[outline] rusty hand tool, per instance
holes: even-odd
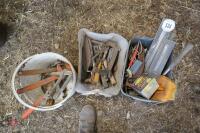
[[[85,49],[86,59],[86,66],[88,72],[92,66],[92,61],[93,51],[91,42],[89,38],[87,36],[85,41],[86,41],[84,48],[85,48],[84,51]]]
[[[65,65],[61,68],[68,70],[68,71],[72,71],[70,64],[66,64],[68,63],[64,64]]]
[[[60,64],[58,64],[56,65],[57,71],[57,72],[61,72],[62,70],[62,68]]]
[[[55,63],[54,68],[56,66],[57,69],[55,69],[59,72],[63,70],[64,69],[68,69],[66,70],[71,71],[71,67],[70,64],[64,62],[60,62],[56,64]]]
[[[55,68],[38,69],[31,70],[27,70],[19,71],[18,74],[20,76],[28,76],[33,75],[46,73],[55,72],[57,71],[57,68],[53,67]]]
[[[112,70],[113,67],[119,52],[120,51],[116,48],[110,48],[107,59],[108,61],[108,70]]]
[[[44,95],[39,97],[33,104],[34,107],[36,107],[40,105],[42,101],[42,100],[46,99],[47,99],[47,101],[47,104],[51,102],[51,103],[54,102],[52,103],[56,102],[53,100],[52,102],[52,99],[48,99],[46,98],[48,98],[50,94],[51,96],[52,89],[49,88],[45,93]],[[22,115],[22,119],[27,119],[34,110],[35,109],[28,108],[30,109],[25,110]],[[59,79],[56,77],[59,81],[61,79],[63,78],[59,78]],[[54,89],[57,85],[58,84],[55,84],[54,87]],[[57,83],[59,82],[55,82]]]
[[[56,91],[57,87],[59,88],[57,89],[60,89],[59,86],[60,83],[63,79],[65,75],[64,76],[64,71],[65,70],[61,71],[58,79],[54,85],[53,88],[52,88],[48,90],[49,92],[48,93],[48,97],[51,97],[52,98]]]
[[[47,99],[48,93],[49,95],[49,89],[51,88],[50,84],[47,88],[47,90],[44,95],[40,96],[39,98],[34,101],[33,106],[36,107],[37,107],[41,104],[42,100]],[[30,109],[25,110],[22,115],[22,119],[27,119],[34,110],[35,109],[28,108]]]
[[[103,55],[102,61],[104,61],[106,59],[109,49],[109,47],[105,48]]]
[[[62,92],[64,91],[70,81],[72,77],[72,75],[69,75],[65,81],[60,89],[57,93],[55,93],[53,97],[54,97],[54,99],[58,98],[58,97],[61,93]]]
[[[49,74],[49,75],[53,76],[51,75],[59,76],[60,74],[60,72],[53,72]],[[64,71],[64,75],[72,75],[72,72],[70,71],[66,71],[68,70]]]
[[[105,45],[110,47],[117,48],[119,50],[121,49],[113,42],[112,41],[102,42],[94,40],[92,40],[90,41],[94,44],[97,44],[103,46]]]
[[[32,84],[26,86],[17,90],[18,95],[19,94],[23,94],[22,93],[36,89],[39,87],[49,83],[58,79],[58,77],[56,76],[52,76],[50,77],[49,77],[45,79],[38,81]]]
[[[34,110],[35,109],[28,108],[30,109],[25,110],[23,113],[21,118],[23,119],[27,119]],[[33,103],[34,108],[35,107],[39,106],[42,101],[45,97],[45,95],[41,96]]]

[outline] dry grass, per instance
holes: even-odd
[[[176,34],[177,33],[175,54],[178,54],[184,44],[190,42],[195,45],[194,49],[177,67],[175,73],[175,77],[178,88],[176,100],[172,103],[161,105],[151,105],[132,100],[126,97],[121,95],[111,98],[97,97],[93,96],[85,97],[77,94],[67,102],[65,106],[57,110],[50,112],[34,112],[28,121],[23,121],[20,125],[14,128],[2,126],[0,128],[2,132],[33,132],[76,132],[78,129],[78,115],[82,107],[86,104],[91,104],[95,106],[97,110],[97,124],[98,132],[106,133],[115,132],[115,133],[122,132],[130,133],[133,132],[200,132],[200,100],[199,96],[200,92],[200,85],[199,81],[200,77],[200,53],[200,25],[200,2],[197,0],[184,0],[180,1],[176,0],[114,0],[116,1],[108,0],[54,0],[49,1],[45,0],[31,0],[27,1],[23,0],[4,0],[0,5],[0,20],[14,25],[15,32],[9,39],[5,46],[0,48],[0,107],[0,114],[1,118],[10,116],[19,118],[24,107],[17,102],[11,91],[11,86],[10,82],[12,74],[17,64],[27,57],[34,54],[50,51],[59,53],[65,56],[76,66],[78,60],[77,33],[79,29],[84,27],[96,32],[107,33],[114,32],[123,36],[129,40],[136,35],[144,35],[153,37],[163,17],[173,18],[177,23]]]

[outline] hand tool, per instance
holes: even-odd
[[[166,45],[165,44],[163,41],[170,32],[174,30],[175,26],[175,21],[174,21],[170,19],[165,19],[161,24],[160,29],[159,27],[159,31],[161,31],[161,33],[157,32],[156,36],[155,37],[147,54],[145,60],[145,72],[149,73],[148,72],[149,68],[153,60],[155,55],[159,50],[162,45]]]
[[[66,70],[61,71],[58,79],[54,85],[53,88],[47,90],[50,91],[48,93],[49,95],[48,96],[50,99],[53,98],[54,93],[55,95],[56,89],[59,90],[60,88],[57,89],[58,86],[59,88],[59,85],[63,79],[65,75],[64,76],[64,72]]]
[[[72,75],[68,75],[67,79],[65,81],[59,91],[54,94],[53,98],[56,99],[57,99],[60,94],[65,90],[72,77]]]
[[[110,77],[110,81],[112,85],[115,85],[117,82],[114,76],[113,75]]]
[[[57,71],[57,68],[55,67],[53,68],[39,69],[30,70],[26,70],[20,71],[18,73],[19,76],[28,76],[33,75],[46,73],[55,72]]]
[[[63,69],[67,69],[68,71],[72,71],[70,64],[65,63]]]
[[[93,82],[97,84],[99,81],[100,76],[99,72],[95,72],[94,75],[94,77]],[[100,70],[102,66],[102,65],[101,61],[98,65],[98,70]]]
[[[99,51],[99,46],[97,45],[92,45],[92,47],[94,54],[97,54]]]
[[[107,46],[118,49],[119,52],[120,50],[119,46],[115,44],[115,43],[111,41],[107,41],[106,44]]]
[[[31,84],[19,89],[17,89],[17,93],[19,94],[23,94],[22,93],[36,89],[41,86],[49,83],[58,79],[58,77],[56,76],[51,76],[47,78],[36,82],[32,84]]]
[[[177,65],[187,53],[191,50],[192,50],[193,46],[192,44],[190,44],[186,45],[186,47],[184,49],[183,48],[181,52],[174,60],[169,66],[163,73],[163,75],[165,75]]]
[[[134,48],[132,56],[128,65],[128,68],[130,68],[134,62],[136,58],[137,53],[138,55],[139,44],[135,47],[137,48]]]
[[[106,70],[108,68],[108,64],[106,59],[105,61],[104,59],[103,64]]]
[[[34,110],[35,109],[28,108],[30,109],[25,110],[23,113],[21,118],[23,119],[27,119]],[[39,106],[43,99],[45,99],[45,95],[41,96],[33,103],[34,108],[35,107]]]
[[[57,71],[57,72],[61,72],[62,70],[62,68],[60,64],[58,64],[56,65]]]
[[[109,50],[109,47],[105,48],[102,59],[103,62],[106,58]]]
[[[43,100],[47,99],[49,95],[49,91],[50,87],[48,87],[48,89],[45,93],[45,94],[41,96],[37,99],[34,101],[33,105],[34,107],[38,107],[41,103]],[[28,108],[30,109],[25,110],[23,113],[21,118],[23,119],[27,119],[34,110],[35,109]]]
[[[18,74],[20,76],[29,76],[33,75],[42,74],[54,72],[57,72],[59,68],[60,70],[61,68],[64,69],[68,69],[66,70],[71,71],[71,68],[69,64],[64,64],[64,67],[62,64],[56,67],[53,67],[44,69],[40,69],[26,70],[19,71]]]
[[[159,77],[161,74],[171,54],[175,46],[175,42],[170,40],[166,40],[165,42],[166,42],[162,49],[159,50],[155,55],[153,60],[152,61],[151,65],[149,66],[148,75],[148,76],[153,77]]]
[[[110,48],[108,58],[107,56],[108,66],[108,70],[112,70],[114,64],[117,58],[119,52],[118,49],[114,48]]]
[[[65,77],[67,75],[72,75],[72,71],[68,71],[64,69],[65,70],[64,73]],[[60,74],[60,72],[52,72],[48,75],[52,75],[59,76]]]
[[[85,59],[86,65],[87,72],[92,66],[92,61],[93,51],[91,42],[89,38],[87,36],[85,42],[84,47],[85,57],[86,61]]]

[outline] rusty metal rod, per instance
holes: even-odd
[[[45,79],[38,81],[32,84],[26,86],[17,90],[18,95],[19,94],[23,94],[22,93],[36,89],[39,87],[49,83],[58,79],[58,77],[56,76],[52,76],[50,77],[49,77]]]

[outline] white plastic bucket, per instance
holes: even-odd
[[[31,56],[26,59],[18,65],[13,74],[11,84],[12,82],[12,90],[14,95],[19,102],[23,105],[29,108],[40,111],[47,111],[54,110],[62,106],[75,92],[76,77],[76,73],[72,65],[69,60],[68,60],[64,57],[58,54],[50,52],[46,52],[48,53],[44,53]],[[18,89],[15,85],[16,77],[19,70],[23,67],[23,69],[43,69],[47,68],[50,64],[54,63],[58,60],[69,64],[71,67],[73,77],[69,83],[67,87],[68,88],[68,92],[67,97],[66,97],[61,101],[51,106],[44,106],[46,107],[40,106],[36,107],[32,106],[34,100],[40,96],[37,95],[41,95],[41,91],[42,91],[40,88],[33,90],[30,92],[24,93],[19,95],[18,93],[17,95],[16,89]],[[31,76],[21,77],[19,78],[19,82],[20,86],[24,86],[37,81],[40,80],[41,80],[40,75],[33,75],[35,76]],[[30,104],[24,101],[20,95],[23,95],[25,98]]]

